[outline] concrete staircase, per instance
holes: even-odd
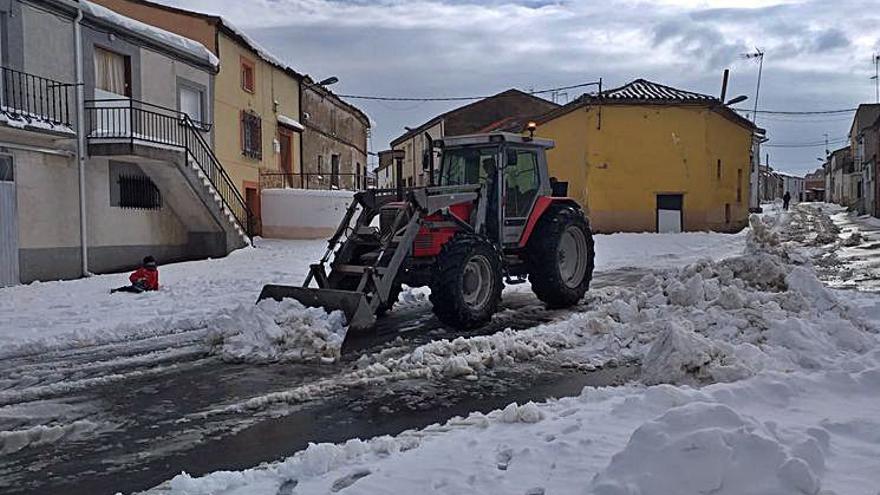
[[[89,155],[122,159],[137,164],[161,191],[164,201],[178,216],[189,232],[192,252],[208,256],[222,256],[233,250],[250,244],[252,215],[243,198],[202,134],[202,130],[186,114],[132,100],[121,105],[105,106],[86,104],[86,114],[92,131],[88,138]],[[128,123],[123,126],[107,125],[119,121]]]

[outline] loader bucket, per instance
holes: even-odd
[[[257,301],[270,298],[279,301],[285,298],[293,298],[308,307],[320,307],[329,312],[340,309],[344,314],[350,331],[360,331],[372,328],[376,321],[374,313],[364,294],[360,292],[342,290],[313,288],[269,284],[264,286]]]

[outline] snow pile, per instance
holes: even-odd
[[[307,448],[282,462],[268,466],[266,470],[248,470],[240,472],[216,472],[201,478],[193,478],[185,472],[170,480],[169,487],[170,492],[191,495],[210,495],[233,492],[236,488],[247,487],[246,493],[253,493],[262,489],[266,493],[292,493],[293,487],[297,486],[299,480],[319,477],[331,471],[366,458],[385,457],[414,448],[418,445],[417,439],[404,436],[399,438],[384,436],[365,441],[353,439],[339,445],[329,444],[310,444]],[[343,486],[344,482],[336,485],[335,492],[351,484]],[[350,475],[344,479],[351,482],[359,478]]]
[[[340,310],[329,314],[320,308],[307,308],[297,301],[288,298],[281,301],[267,299],[254,306],[242,306],[221,315],[214,321],[209,339],[214,345],[212,351],[227,361],[264,362],[289,361],[316,361],[333,362],[339,358],[343,341],[347,330],[344,316]]]
[[[819,477],[824,469],[824,455],[815,438],[805,435],[778,436],[771,428],[724,405],[698,402],[670,410],[657,419],[646,423],[634,431],[625,449],[614,456],[609,466],[593,480],[591,491],[597,495],[645,495],[661,493],[710,493],[720,495],[800,494],[817,493],[820,487]]]
[[[731,381],[751,375],[751,371],[734,357],[735,352],[733,346],[723,342],[711,340],[693,331],[692,326],[686,321],[668,321],[667,328],[651,347],[644,360],[643,369],[643,381],[648,384],[671,383],[707,383],[715,381]]]

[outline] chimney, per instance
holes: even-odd
[[[726,96],[728,84],[729,74],[729,69],[724,69],[720,99],[723,104],[726,100]]]

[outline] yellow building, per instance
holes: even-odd
[[[756,127],[713,96],[685,91],[639,79],[624,86],[594,95],[586,95],[539,118],[536,136],[554,140],[557,146],[547,154],[551,175],[569,183],[568,194],[584,204],[595,232],[737,231],[747,225],[752,137]]]
[[[300,86],[304,77],[275,58],[223,18],[182,9],[144,0],[95,0],[100,4],[127,16],[200,42],[220,59],[220,69],[214,81],[213,101],[206,101],[207,88],[187,88],[188,93],[179,95],[179,110],[188,113],[194,120],[214,125],[214,152],[256,218],[256,229],[260,222],[259,176],[261,170],[291,173],[301,173],[302,126],[300,122]]]

